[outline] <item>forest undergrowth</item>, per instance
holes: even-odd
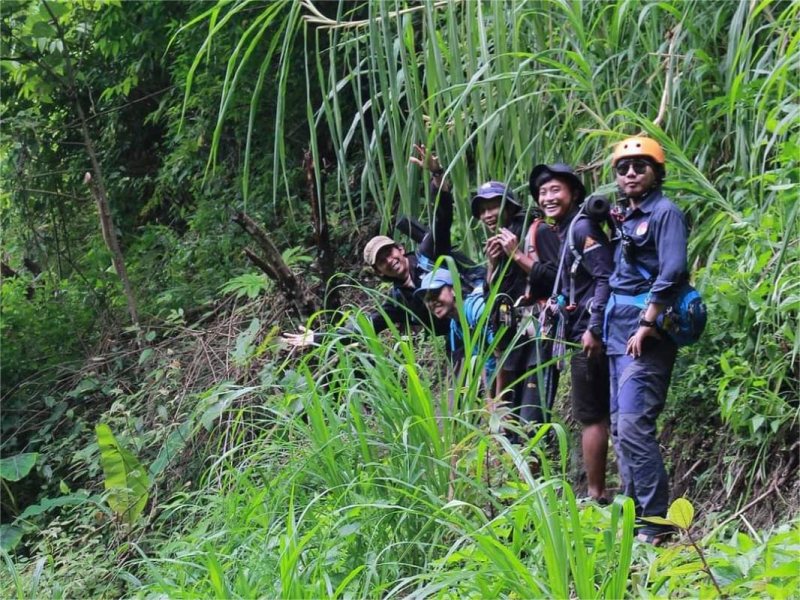
[[[664,550],[633,543],[633,505],[620,496],[609,508],[583,501],[573,433],[562,402],[554,423],[543,427],[526,447],[511,446],[499,432],[499,419],[489,417],[478,389],[482,357],[464,374],[453,404],[447,401],[444,350],[431,340],[394,331],[376,337],[361,316],[363,335],[350,347],[334,340],[301,357],[286,351],[279,342],[278,323],[289,307],[275,294],[252,300],[232,292],[195,323],[163,323],[142,351],[130,340],[124,353],[109,340],[91,362],[63,382],[63,393],[95,404],[118,442],[148,474],[144,510],[115,505],[96,484],[72,490],[73,482],[97,481],[107,466],[90,427],[59,439],[65,455],[71,447],[87,447],[69,457],[70,473],[60,484],[62,494],[28,507],[13,524],[26,548],[4,571],[3,585],[20,597],[373,597],[499,597],[714,597],[717,592],[688,536],[696,540],[723,595],[735,597],[796,597],[799,536],[796,491],[790,464],[757,465],[751,453],[724,447],[724,437],[710,444],[686,439],[678,428],[689,428],[693,418],[671,410],[664,419],[674,497],[685,492],[695,511],[682,538]],[[737,457],[737,471],[722,469],[718,457]],[[763,467],[768,487],[753,482]],[[696,437],[709,440],[691,425]]]

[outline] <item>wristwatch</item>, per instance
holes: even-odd
[[[602,328],[598,325],[594,325],[594,326],[589,327],[589,331],[593,337],[594,337],[598,340],[602,340],[603,336],[603,332]]]
[[[656,321],[652,321],[645,319],[643,316],[639,318],[638,324],[641,328],[642,327],[652,328],[656,326]]]

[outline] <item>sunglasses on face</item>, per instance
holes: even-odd
[[[646,172],[647,168],[650,164],[646,161],[642,160],[625,160],[619,162],[615,168],[617,175],[623,176],[627,174],[631,166],[635,174],[642,175]]]

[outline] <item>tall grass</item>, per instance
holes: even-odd
[[[165,509],[163,518],[174,530],[156,554],[143,550],[137,571],[145,582],[140,593],[184,597],[250,597],[317,598],[321,597],[494,596],[612,598],[624,596],[630,567],[634,517],[631,500],[621,499],[607,510],[592,506],[581,511],[561,469],[551,469],[548,456],[557,450],[543,447],[552,425],[543,426],[526,449],[510,445],[503,437],[489,433],[483,399],[475,393],[479,372],[464,371],[453,406],[448,401],[448,378],[434,370],[420,369],[413,345],[397,332],[379,339],[364,318],[356,349],[333,339],[303,358],[294,370],[285,365],[283,385],[258,389],[230,426],[233,431],[209,469],[201,492],[190,494]],[[439,361],[446,357],[434,343],[425,351]]]

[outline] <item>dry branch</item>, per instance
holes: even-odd
[[[319,190],[317,190],[314,161],[312,153],[306,149],[303,154],[302,164],[306,174],[307,195],[312,211],[312,217],[314,232],[314,239],[317,249],[317,262],[324,288],[324,306],[326,310],[337,309],[340,305],[339,293],[336,287],[328,288],[335,274],[334,253],[331,243],[324,192],[324,182],[325,170],[321,171],[321,180]]]
[[[281,254],[265,230],[247,214],[241,211],[234,214],[232,221],[242,227],[247,234],[253,239],[262,251],[264,256],[260,257],[251,250],[245,250],[245,254],[271,278],[277,282],[279,288],[292,303],[302,317],[308,317],[316,311],[315,300],[307,287],[292,271],[285,262]]]

